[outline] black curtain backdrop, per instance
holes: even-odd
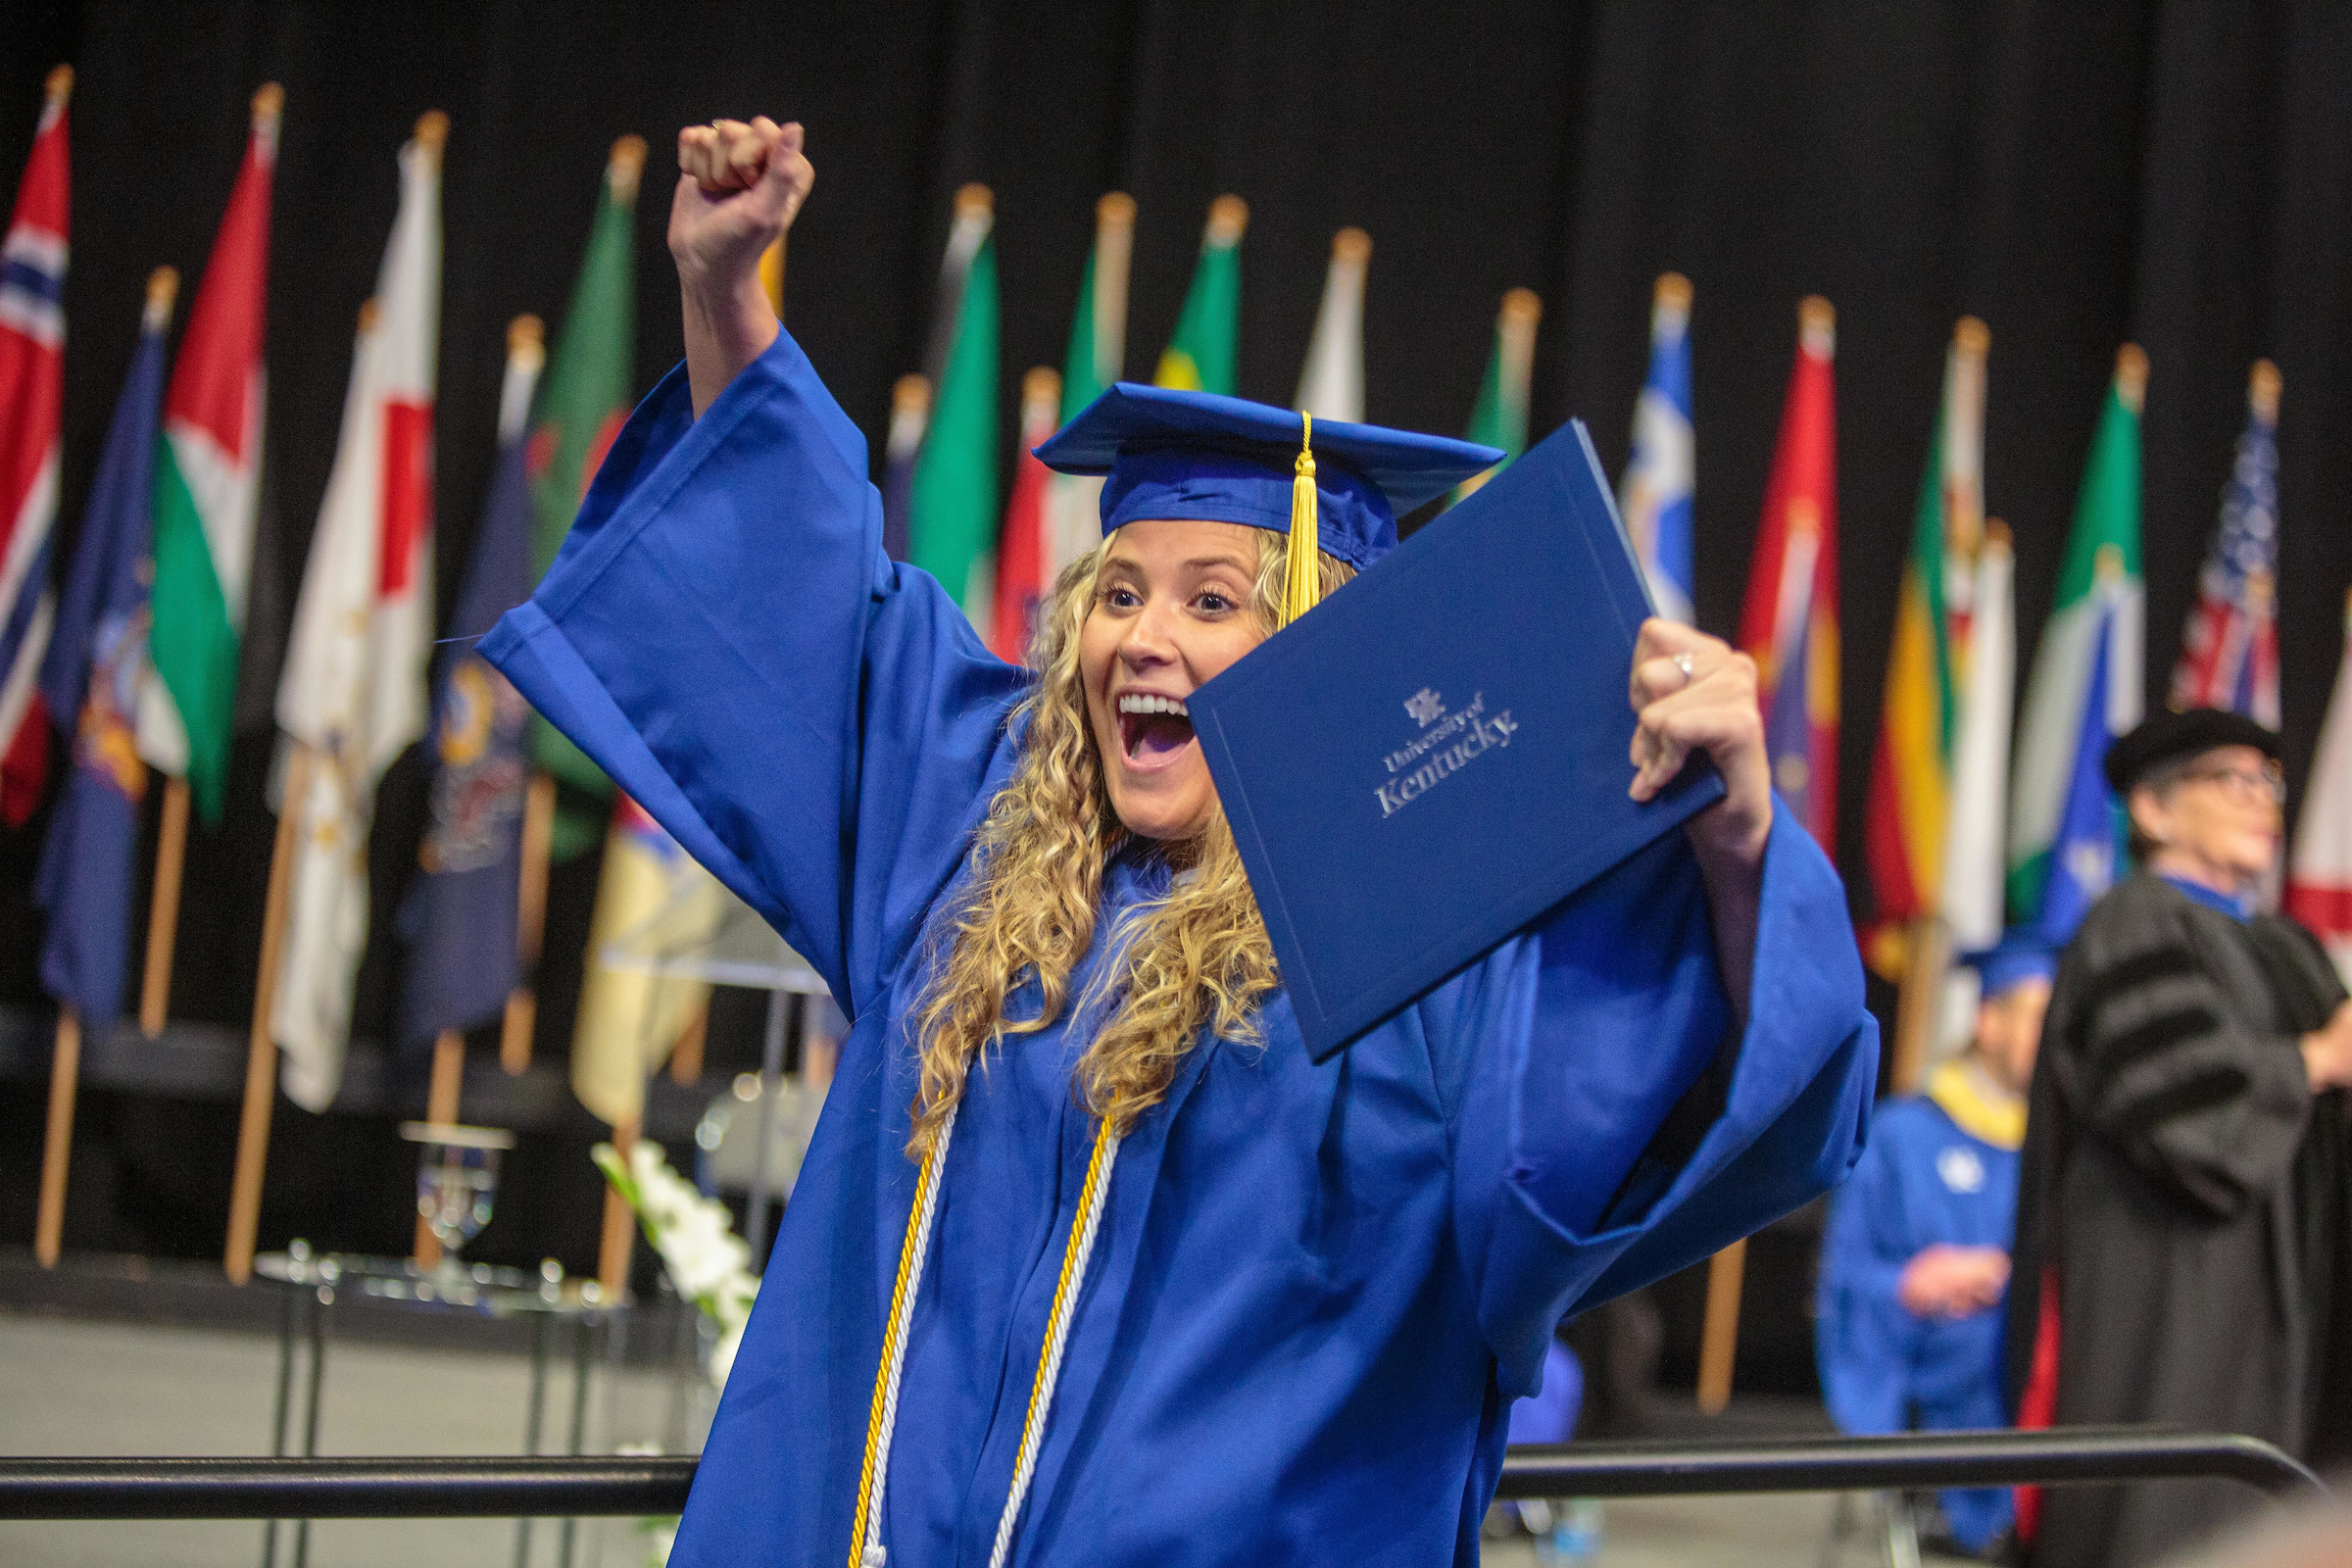
[[[1987,509],[2015,526],[2022,663],[2036,641],[2098,404],[2120,342],[2143,343],[2154,365],[2145,416],[2150,701],[2160,700],[2243,416],[2248,363],[2267,354],[2282,368],[2280,619],[2289,774],[2301,780],[2337,661],[2352,538],[2352,13],[2332,4],[1816,3],[1428,5],[877,0],[854,6],[326,5],[220,0],[206,6],[19,5],[0,66],[0,179],[21,170],[48,66],[74,63],[74,217],[62,544],[73,538],[153,265],[201,270],[245,137],[248,94],[269,78],[287,89],[270,272],[269,497],[242,690],[247,720],[229,822],[194,841],[174,1012],[235,1022],[248,1010],[270,829],[261,799],[275,662],[337,434],[354,313],[370,286],[396,200],[394,153],[420,111],[447,110],[446,275],[438,432],[440,602],[452,602],[488,474],[506,321],[526,309],[560,323],[611,139],[636,130],[654,145],[638,220],[639,386],[681,355],[674,273],[662,241],[679,124],[762,111],[806,121],[819,181],[791,241],[786,319],[878,451],[892,378],[917,364],[955,187],[975,178],[995,187],[1004,298],[1004,431],[1009,452],[1022,370],[1060,362],[1099,194],[1117,187],[1139,201],[1127,372],[1147,376],[1172,325],[1211,197],[1247,198],[1240,391],[1287,403],[1304,352],[1334,229],[1355,222],[1375,237],[1364,329],[1369,418],[1458,433],[1470,413],[1502,291],[1525,283],[1544,297],[1535,401],[1537,430],[1582,416],[1612,471],[1623,464],[1655,273],[1675,268],[1693,279],[1699,620],[1719,633],[1734,625],[1804,293],[1837,304],[1844,663],[1839,861],[1861,897],[1860,824],[1896,584],[1953,319],[1973,312],[1990,324]],[[358,1032],[384,1032],[398,973],[381,919],[412,866],[421,808],[411,769],[389,787],[376,843],[378,933],[364,978]],[[0,997],[33,1003],[35,825],[0,844]],[[540,1051],[562,1053],[593,869],[559,876]]]

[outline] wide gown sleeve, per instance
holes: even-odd
[[[886,559],[864,443],[787,332],[695,419],[683,366],[673,370],[636,412],[612,446],[560,555],[531,600],[503,617],[480,652],[709,869],[787,935],[854,1012],[869,1003],[901,961],[1012,756],[1005,719],[1027,677],[988,654],[961,612],[931,577]]]
[[[2158,908],[2128,910],[2130,917],[2086,921],[2068,961],[2083,963],[2090,978],[2078,1038],[2053,1043],[2066,1093],[2091,1129],[2144,1174],[2190,1208],[2217,1219],[2230,1217],[2275,1192],[2293,1164],[2312,1102],[2308,1078],[2296,1040],[2246,1028],[2181,910]]]
[[[1705,890],[1685,836],[1671,833],[1619,866],[1436,997],[1425,1011],[1438,1090],[1450,1121],[1456,1244],[1506,1396],[1534,1388],[1545,1343],[1560,1319],[1687,1266],[1808,1200],[1842,1179],[1860,1150],[1876,1076],[1877,1026],[1864,1007],[1860,965],[1839,879],[1784,806],[1768,840],[1746,1029],[1735,1036],[1717,965]]]

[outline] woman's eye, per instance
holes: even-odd
[[[1234,608],[1234,603],[1223,591],[1211,589],[1202,591],[1196,602],[1203,612],[1211,613],[1222,613]]]
[[[1112,586],[1104,592],[1103,601],[1105,605],[1116,608],[1132,608],[1141,603],[1133,589],[1123,586]]]

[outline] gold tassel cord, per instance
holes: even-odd
[[[1311,449],[1312,415],[1303,412],[1301,448],[1296,463],[1292,514],[1286,561],[1286,580],[1281,609],[1281,624],[1288,626],[1313,608],[1320,600],[1319,524],[1315,479],[1316,467]]]

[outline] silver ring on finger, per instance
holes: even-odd
[[[1671,661],[1683,676],[1686,685],[1690,684],[1695,679],[1694,660],[1690,652],[1681,652],[1673,655]]]

